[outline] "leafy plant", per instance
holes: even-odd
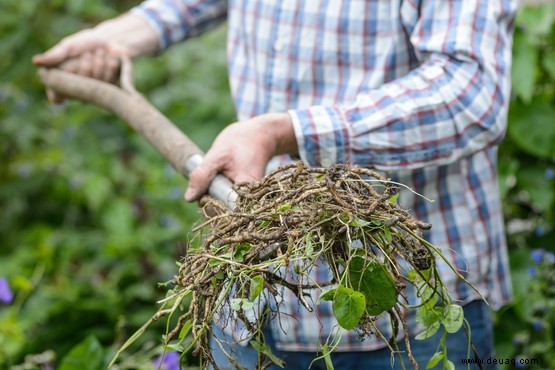
[[[149,146],[104,111],[74,103],[55,108],[46,102],[43,88],[34,76],[36,69],[31,63],[32,55],[45,50],[65,36],[122,12],[140,1],[26,0],[1,0],[0,5],[0,125],[0,258],[0,276],[5,276],[14,295],[14,301],[0,306],[0,368],[28,369],[48,364],[58,366],[72,349],[92,336],[98,340],[105,356],[110,357],[126,338],[148,319],[165,292],[156,285],[173,277],[177,257],[183,254],[187,231],[198,217],[196,208],[180,201],[184,184]],[[530,293],[529,285],[546,286],[546,276],[530,257],[531,249],[544,248],[546,254],[555,249],[555,174],[553,120],[555,85],[555,31],[553,25],[553,3],[536,8],[528,7],[519,13],[515,35],[513,74],[513,86],[507,138],[500,148],[500,180],[509,235],[511,264],[516,299],[514,304],[497,315],[496,333],[498,357],[513,358],[518,355],[539,356],[545,361],[537,368],[549,368],[547,352],[531,352],[530,345],[540,341],[544,332],[534,330],[534,315],[527,307],[537,306],[545,297]],[[138,87],[152,102],[206,149],[221,127],[235,119],[227,85],[224,29],[170,50],[164,56],[140,60],[135,65]],[[161,326],[145,334],[134,350],[122,357],[121,368],[152,368],[151,360],[157,357],[158,333],[164,330]],[[542,317],[542,330],[555,327],[552,316]],[[522,333],[529,333],[528,343],[523,346]],[[529,276],[529,267],[536,267],[536,276]]]
[[[416,309],[424,331],[416,338],[424,340],[436,333],[441,326],[444,330],[439,349],[431,361],[442,361],[445,368],[454,368],[447,356],[446,334],[457,332],[463,325],[464,314],[443,285],[436,268],[435,258],[444,260],[462,281],[466,281],[449,263],[440,250],[423,239],[420,231],[429,229],[430,225],[414,219],[396,203],[397,193],[396,186],[373,170],[338,164],[331,168],[308,168],[301,162],[274,170],[259,182],[236,184],[237,197],[235,210],[229,210],[219,201],[207,200],[204,214],[211,215],[197,230],[209,225],[209,232],[198,234],[199,246],[191,247],[180,265],[179,273],[174,280],[175,287],[161,303],[161,309],[118,351],[118,356],[144,332],[148,325],[168,315],[165,344],[186,354],[191,351],[214,368],[219,368],[210,350],[209,338],[214,338],[212,322],[222,327],[244,327],[248,334],[241,340],[250,342],[259,352],[257,368],[265,368],[268,361],[284,367],[283,361],[272,354],[269,346],[265,344],[263,329],[267,322],[280,319],[282,313],[281,302],[296,298],[308,312],[314,312],[314,298],[319,295],[318,303],[331,300],[332,311],[340,327],[348,330],[355,329],[362,336],[374,335],[383,340],[392,353],[400,352],[395,338],[401,333],[405,339],[408,357],[413,367],[419,368],[408,344],[409,330],[404,310]],[[376,316],[387,313],[393,332],[390,340],[374,322]],[[311,271],[324,262],[330,272],[329,280],[317,281],[311,277]],[[408,306],[404,288],[408,285],[415,289],[420,302],[415,306]],[[230,364],[240,368],[233,353],[225,353],[226,342],[218,342]],[[323,347],[328,357],[333,350],[333,343],[324,343]],[[328,342],[340,340],[340,333],[330,335]],[[190,330],[193,342],[185,339]]]
[[[156,300],[164,297],[165,290],[157,284],[171,279],[175,271],[175,260],[184,253],[188,230],[199,217],[197,206],[186,204],[181,198],[186,183],[144,142],[111,115],[95,107],[69,101],[60,107],[48,103],[31,61],[32,56],[49,48],[65,36],[123,12],[140,1],[31,0],[27,1],[5,0],[0,3],[0,66],[3,72],[0,78],[0,201],[0,276],[5,277],[14,295],[13,303],[0,305],[0,368],[46,366],[58,367],[67,362],[74,350],[88,338],[103,349],[93,353],[102,357],[102,367],[123,341],[146,321],[156,309]],[[205,37],[172,49],[162,57],[141,59],[135,65],[138,87],[162,110],[206,149],[221,127],[235,119],[227,85],[224,28]],[[147,333],[121,364],[120,368],[153,368],[152,360],[162,351],[157,345],[163,326],[161,322],[152,332]]]
[[[533,329],[539,327],[534,307],[542,306],[550,299],[543,287],[550,285],[549,274],[544,272],[547,268],[545,261],[537,265],[537,250],[545,250],[545,255],[550,256],[555,249],[555,157],[554,151],[555,133],[554,129],[555,105],[555,5],[550,2],[540,6],[529,6],[522,9],[517,17],[513,53],[513,93],[510,106],[508,136],[500,148],[500,159],[499,166],[501,187],[510,248],[510,258],[515,296],[514,303],[497,313],[495,329],[497,353],[500,358],[515,359],[512,368],[547,369],[555,366],[550,355],[553,351],[553,343],[544,339],[555,335],[555,322],[552,316],[543,317],[542,331],[537,332]],[[541,360],[539,364],[520,364],[519,360],[524,358]],[[548,337],[537,336],[541,332]]]

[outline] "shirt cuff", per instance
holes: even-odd
[[[337,163],[351,163],[351,151],[349,127],[340,109],[335,107],[314,106],[303,110],[289,110],[292,121],[295,134],[297,141],[300,158],[309,165],[315,167],[329,167]]]
[[[157,34],[159,42],[159,51],[164,50],[176,42],[184,39],[187,33],[188,27],[179,17],[179,13],[171,4],[171,2],[155,1],[147,1],[129,10],[131,13],[137,15],[145,20]]]

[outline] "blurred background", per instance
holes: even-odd
[[[168,288],[160,284],[170,281],[177,270],[176,262],[183,253],[193,223],[199,219],[198,208],[181,200],[186,182],[147,144],[111,114],[96,107],[72,101],[58,107],[48,104],[30,57],[50,47],[65,36],[116,15],[139,3],[135,0],[2,0],[0,7],[0,223],[0,369],[103,369],[124,340],[152,316]],[[515,302],[496,314],[495,325],[498,359],[540,359],[540,365],[506,365],[501,368],[555,369],[555,3],[524,5],[519,14],[515,34],[512,95],[509,130],[500,150],[499,168],[515,293]],[[135,64],[136,86],[150,101],[206,150],[221,128],[235,119],[228,89],[225,48],[225,24],[209,34],[174,47],[161,56],[137,60]],[[158,363],[163,322],[147,331],[123,357],[117,369],[154,369]],[[170,369],[171,356],[164,359]]]

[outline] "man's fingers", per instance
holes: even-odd
[[[104,70],[106,67],[106,53],[104,49],[98,49],[93,52],[92,60],[91,77],[101,80],[104,74]]]
[[[265,175],[264,165],[259,166],[251,166],[248,170],[248,172],[238,172],[236,176],[230,175],[230,179],[235,183],[248,182],[253,182],[261,179]]]
[[[208,189],[211,182],[216,175],[218,171],[216,167],[212,162],[206,161],[206,157],[205,160],[193,171],[191,173],[189,177],[189,185],[185,193],[185,199],[188,201],[192,201],[196,200],[206,193]]]
[[[44,53],[35,55],[32,59],[33,63],[40,65],[47,66],[54,66],[59,64],[64,61],[68,58],[69,50],[69,46],[62,42],[48,50]]]
[[[108,82],[112,83],[116,83],[119,74],[120,66],[120,60],[116,55],[106,54],[105,64],[102,75],[101,79]]]
[[[32,60],[36,64],[50,67],[58,65],[69,59],[78,57],[85,53],[100,50],[113,53],[123,54],[125,50],[110,45],[110,41],[98,37],[90,30],[84,30],[62,40],[44,53],[35,55]]]
[[[75,37],[80,34],[77,34],[68,38],[64,39],[54,46],[42,54],[38,54],[33,57],[33,63],[46,66],[56,66],[69,59],[77,56],[87,51],[92,50],[98,47],[98,42],[91,42],[86,39],[87,38]]]
[[[82,54],[82,55],[79,59],[79,63],[78,74],[89,77],[92,75],[93,61],[92,53],[88,52],[86,52]]]

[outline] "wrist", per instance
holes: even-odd
[[[98,36],[126,52],[127,55],[132,58],[145,55],[151,55],[156,53],[159,49],[159,41],[156,33],[145,19],[139,16],[131,13],[125,13],[120,16],[103,22],[94,27],[91,31],[96,33]]]
[[[270,113],[263,115],[264,118],[262,122],[264,132],[268,135],[269,143],[273,149],[274,155],[289,154],[294,155],[298,154],[298,148],[291,118],[288,113]]]

